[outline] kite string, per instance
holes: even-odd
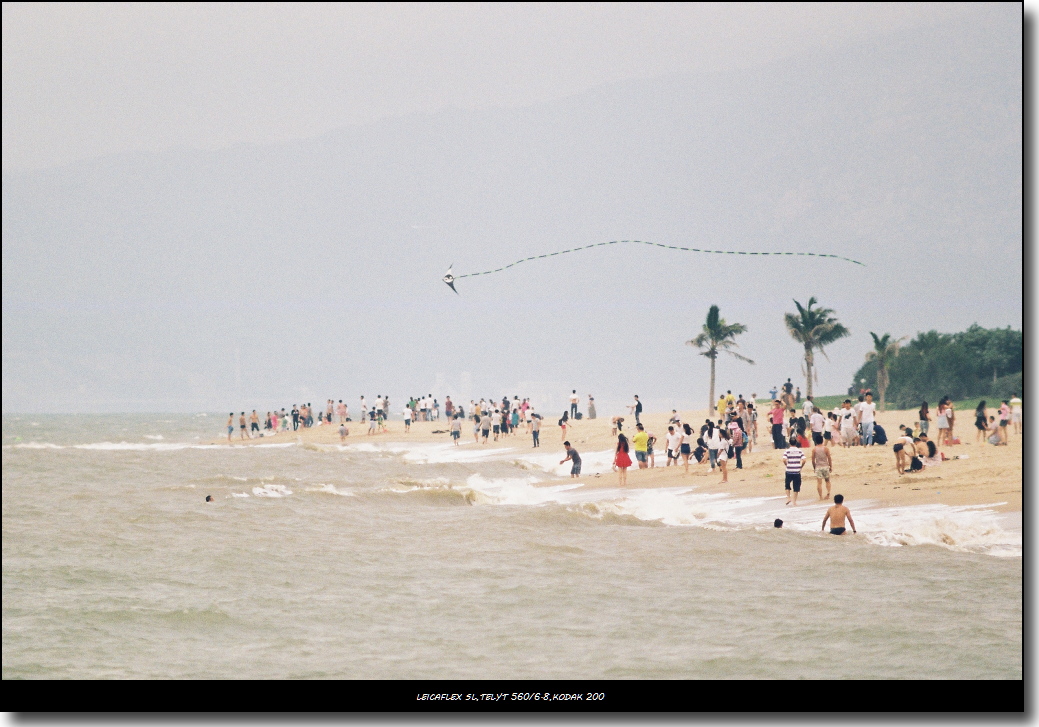
[[[862,262],[849,258],[832,254],[805,252],[762,252],[719,250],[711,250],[678,246],[637,240],[617,240],[606,242],[596,243],[576,248],[533,256],[521,259],[500,268],[480,272],[455,275],[455,279],[484,275],[499,272],[525,262],[578,251],[600,246],[628,243],[641,244],[675,250],[693,252],[717,254],[731,254],[765,256],[783,255],[788,256],[808,256],[843,260],[862,266],[866,266]]]

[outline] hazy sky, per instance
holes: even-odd
[[[970,10],[968,3],[850,4],[344,4],[187,4],[3,3],[3,169],[39,168],[114,152],[184,147],[214,149],[238,142],[263,142],[307,137],[348,124],[370,122],[381,117],[445,109],[527,105],[569,95],[615,81],[752,65],[804,51],[948,18]]]
[[[1022,324],[1022,39],[1020,4],[677,5],[84,5],[3,4],[3,411],[229,411],[367,394],[522,395],[555,407],[573,387],[596,394],[601,414],[620,413],[635,392],[652,408],[701,406],[706,395],[708,362],[683,343],[697,334],[711,303],[748,328],[739,345],[757,366],[724,360],[718,386],[749,394],[792,377],[801,383],[801,350],[784,328],[782,314],[813,295],[853,331],[818,361],[818,394],[844,393],[871,345],[870,331],[900,336]],[[496,276],[464,279],[457,297],[439,281],[449,263],[460,273],[494,268],[526,256],[617,239],[719,249],[816,251],[862,260],[866,268],[819,258],[735,258],[616,246],[524,265]]]

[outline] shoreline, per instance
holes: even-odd
[[[950,458],[963,455],[913,474],[897,475],[891,444],[868,447],[830,447],[833,461],[832,494],[843,494],[850,504],[868,499],[883,507],[938,504],[953,506],[987,506],[1001,512],[1022,512],[1022,437],[1011,435],[1008,446],[998,447],[965,439],[976,436],[972,421],[961,413],[955,432],[965,443],[941,449]],[[666,457],[658,454],[656,468],[641,470],[634,466],[628,470],[628,490],[694,486],[699,493],[772,498],[784,495],[781,453],[771,447],[767,423],[759,421],[758,446],[743,454],[744,469],[738,470],[730,459],[728,483],[722,483],[719,471],[710,475],[708,465],[690,465],[688,476],[681,467],[665,467]],[[401,420],[387,422],[388,432],[368,436],[366,423],[348,422],[351,434],[341,443],[337,424],[311,427],[243,441],[235,436],[229,446],[226,438],[211,440],[211,444],[235,447],[277,443],[357,446],[365,443],[380,447],[439,444],[454,447],[447,432],[448,422],[443,419],[433,422],[415,422],[406,434]],[[523,425],[515,434],[484,444],[474,444],[471,423],[465,422],[457,449],[470,452],[512,450],[525,459],[536,454],[554,463],[565,456],[560,428],[546,418],[542,424],[540,448],[534,449]],[[567,428],[567,438],[579,452],[590,454],[612,450],[615,445],[610,418],[581,419]],[[616,487],[618,477],[607,465],[597,478],[587,465],[580,480],[542,470],[548,476],[536,486],[580,483],[585,488]],[[915,425],[915,411],[877,412],[877,419],[891,437],[900,424]],[[799,506],[819,503],[811,463],[805,465]],[[662,440],[671,414],[653,413],[641,416],[646,429]],[[707,415],[706,410],[678,412],[683,421],[702,423]],[[625,416],[624,432],[634,431],[634,418]],[[547,457],[558,453],[558,460]]]

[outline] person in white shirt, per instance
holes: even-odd
[[[803,415],[806,419],[810,417],[815,409],[813,398],[811,396],[806,398],[803,405]]]
[[[404,420],[404,429],[406,433],[410,431],[411,419],[412,413],[410,408],[405,407],[402,412]]]
[[[576,418],[578,410],[579,397],[574,389],[569,397],[570,405],[570,418]]]
[[[858,405],[859,410],[858,417],[861,434],[861,444],[864,446],[869,446],[873,444],[873,440],[875,417],[876,406],[873,402],[873,398],[871,393],[865,394],[865,400]]]
[[[823,434],[826,423],[826,419],[822,414],[819,408],[813,406],[811,414],[809,418],[811,429],[813,433]]]
[[[680,453],[679,449],[682,441],[682,435],[676,431],[673,425],[668,427],[668,433],[666,437],[667,459],[666,466],[677,466]]]
[[[856,431],[856,419],[854,410],[852,409],[850,399],[846,399],[843,404],[837,415],[840,423],[840,428],[842,443],[845,447],[852,446],[857,438]]]
[[[361,421],[362,423],[366,421],[367,411],[366,403],[365,401],[365,397],[361,395],[360,399],[361,409]]]
[[[1020,399],[1015,392],[1009,401],[1011,408],[1011,421],[1013,425],[1014,435],[1020,435],[1022,428],[1022,409],[1023,403],[1021,397]]]
[[[491,417],[491,421],[493,428],[493,437],[494,441],[498,441],[501,428],[502,415],[498,409],[495,409]]]
[[[709,458],[711,469],[712,473],[717,465],[718,457],[718,449],[722,446],[722,442],[718,427],[713,427],[709,431],[706,441],[708,448]]]

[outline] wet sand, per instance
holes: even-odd
[[[976,443],[972,412],[959,412],[954,433],[964,443],[941,448],[950,460],[913,474],[898,475],[891,444],[869,447],[831,447],[833,466],[831,494],[843,494],[850,503],[867,498],[885,506],[928,504],[985,505],[1004,512],[1020,512],[1022,499],[1022,437],[1011,435],[1008,447]],[[782,453],[773,449],[766,420],[758,421],[758,445],[743,453],[744,469],[736,469],[734,459],[729,462],[728,482],[723,484],[720,472],[710,473],[708,465],[690,465],[688,475],[682,467],[666,467],[663,444],[670,413],[641,416],[647,430],[658,437],[656,468],[640,470],[633,466],[628,472],[629,489],[690,485],[704,492],[726,493],[738,496],[775,496],[784,494]],[[399,418],[387,423],[388,432],[368,436],[368,425],[351,421],[345,443],[451,443],[448,421],[413,423],[408,434]],[[463,423],[461,446],[467,449],[512,449],[520,453],[558,453],[561,460],[565,455],[558,417],[546,417],[542,425],[540,450],[534,450],[525,426],[512,435],[484,444],[474,444],[471,421]],[[613,449],[616,441],[609,418],[573,422],[565,436],[583,454]],[[241,442],[236,431],[231,447],[292,441],[319,444],[340,444],[338,425],[324,425]],[[898,424],[916,425],[916,411],[889,411],[876,414],[891,440],[898,433]],[[618,476],[608,468],[597,476],[586,467],[581,480],[585,487],[616,487]],[[809,504],[819,499],[810,461],[805,466],[799,504]],[[708,415],[704,410],[679,412],[682,419],[698,429]],[[625,416],[624,433],[634,433],[634,417]],[[559,477],[538,484],[558,484]],[[227,439],[217,439],[213,444],[227,444]]]

